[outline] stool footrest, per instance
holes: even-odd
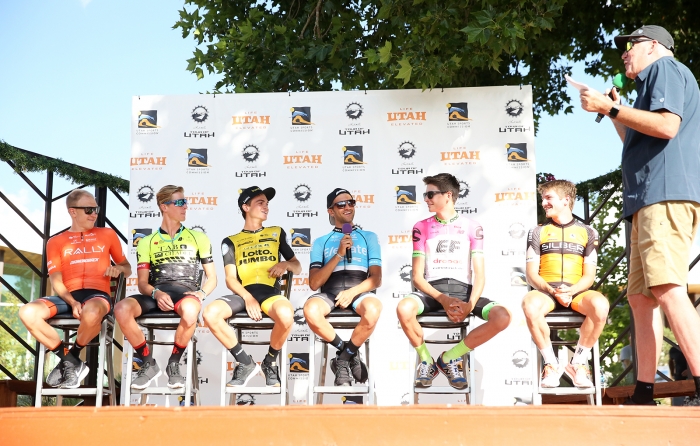
[[[248,393],[257,394],[281,394],[281,387],[245,387],[233,388],[228,386],[224,389],[226,394],[244,394]]]
[[[71,396],[92,395],[96,395],[100,393],[107,394],[111,394],[111,391],[107,388],[101,389],[97,388],[81,388],[71,389],[49,388],[42,388],[42,396]]]
[[[342,394],[365,394],[369,393],[369,387],[363,386],[362,387],[358,386],[313,386],[314,393]]]
[[[595,387],[581,389],[574,387],[568,387],[546,388],[541,388],[540,386],[539,391],[540,394],[561,395],[576,395],[591,394],[595,394],[596,390]]]
[[[452,387],[446,386],[433,386],[426,388],[421,388],[415,387],[414,390],[415,393],[424,394],[466,394],[470,393],[470,388],[468,387],[464,389],[456,389]]]
[[[185,388],[172,389],[168,387],[149,387],[145,389],[131,389],[131,394],[144,394],[167,395],[185,395]],[[192,392],[197,394],[197,390],[193,387]]]

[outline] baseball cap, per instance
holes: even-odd
[[[257,186],[252,186],[245,189],[239,190],[238,206],[242,209],[242,204],[247,204],[253,198],[263,193],[269,201],[275,196],[276,192],[274,188],[261,189]]]
[[[352,198],[352,194],[347,190],[342,188],[337,188],[327,195],[327,209],[328,209],[332,208],[333,202],[337,196],[344,193],[349,194]]]
[[[675,51],[674,45],[674,41],[672,37],[665,28],[655,25],[645,25],[628,35],[620,35],[615,37],[614,40],[615,44],[619,50],[624,51],[626,50],[626,44],[630,39],[644,37],[655,40],[671,51]]]

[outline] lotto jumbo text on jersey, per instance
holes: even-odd
[[[96,289],[110,294],[110,277],[104,275],[107,268],[111,265],[110,258],[116,263],[122,263],[125,259],[121,244],[114,230],[107,228],[95,228],[89,231],[81,232],[66,231],[49,239],[47,246],[47,265],[49,274],[61,272],[63,282],[69,292],[81,289]]]
[[[295,254],[287,242],[285,230],[278,226],[273,226],[253,231],[244,230],[237,234],[224,238],[221,247],[225,266],[234,265],[240,283],[244,286],[255,284],[260,284],[277,287],[278,278],[269,277],[269,269],[281,261],[280,254],[286,260],[293,258]]]

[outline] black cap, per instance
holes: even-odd
[[[337,196],[344,193],[349,194],[352,199],[352,195],[348,190],[341,188],[335,188],[331,193],[327,195],[327,209],[329,209],[333,206],[333,202]]]
[[[274,188],[261,189],[257,186],[252,186],[245,189],[239,191],[240,195],[238,199],[238,204],[241,209],[243,204],[247,204],[251,199],[263,193],[269,201],[275,196],[276,192]]]
[[[628,35],[620,35],[615,37],[614,40],[615,44],[619,50],[624,51],[626,50],[626,43],[631,39],[642,37],[646,37],[650,39],[655,40],[671,51],[675,51],[673,38],[666,29],[660,26],[652,25],[645,25]]]

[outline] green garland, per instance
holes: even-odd
[[[0,139],[0,160],[12,162],[15,166],[15,171],[20,172],[33,172],[50,171],[59,176],[67,179],[74,183],[91,186],[106,187],[118,192],[128,194],[129,190],[129,181],[113,175],[99,172],[54,158],[48,157],[23,150],[10,145]]]

